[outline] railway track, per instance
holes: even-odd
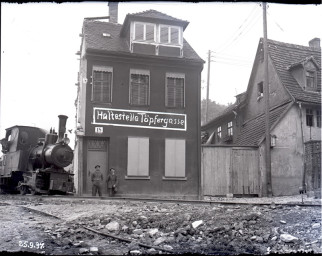
[[[282,203],[274,202],[274,197],[272,197],[272,202],[249,202],[233,201],[229,201],[197,200],[172,199],[149,198],[125,197],[103,197],[81,196],[68,195],[66,196],[50,196],[44,195],[46,196],[34,196],[37,198],[49,199],[51,198],[56,199],[60,198],[64,199],[87,200],[94,200],[92,199],[98,200],[111,201],[115,200],[122,201],[133,201],[148,202],[165,203],[188,204],[194,204],[211,205],[209,206],[221,204],[226,205],[247,205],[268,206],[273,204],[277,206],[279,205],[290,206],[313,207],[321,207],[321,204],[302,201],[303,202],[290,202]],[[11,195],[13,199],[17,198],[18,199],[23,200],[25,196],[17,195]]]
[[[138,242],[134,240],[122,237],[117,236],[106,232],[102,232],[94,229],[82,224],[78,224],[79,226],[80,227],[87,231],[97,234],[101,236],[110,238],[121,241],[122,242],[130,243],[134,243],[138,245],[139,246],[146,248],[152,248],[158,251],[164,252],[172,254],[175,253],[173,250],[169,250],[165,248],[150,245]],[[35,209],[22,205],[15,205],[7,203],[1,203],[0,206],[15,206],[20,207],[29,212],[32,212],[42,216],[48,217],[65,222],[66,220],[64,219],[49,213]]]

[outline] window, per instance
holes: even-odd
[[[128,155],[127,170],[127,174],[129,177],[132,176],[140,176],[147,177],[149,174],[149,138],[145,137],[128,137]]]
[[[150,79],[150,75],[149,71],[143,70],[131,70],[130,73],[130,104],[133,105],[142,105],[144,106],[149,105],[149,90],[150,86],[149,85]]]
[[[228,128],[228,136],[233,136],[233,125],[232,121],[230,122],[229,122],[227,126]]]
[[[166,179],[167,177],[184,178],[185,176],[185,148],[186,148],[184,139],[166,139],[165,142],[165,175]]]
[[[166,76],[166,106],[169,107],[176,107],[183,108],[184,106],[184,84],[185,78],[184,74],[177,74],[167,73]]]
[[[110,103],[112,100],[112,68],[104,67],[97,67],[93,66],[93,70],[92,81],[93,79],[92,86],[93,84],[92,91],[92,101]]]
[[[181,45],[180,34],[180,32],[179,27],[175,27],[163,25],[161,25],[160,28],[160,43],[165,44]]]
[[[306,87],[309,89],[314,89],[316,87],[315,84],[315,72],[313,71],[306,71]]]
[[[263,82],[259,82],[261,83],[258,83],[257,87],[258,86],[257,100],[260,100],[263,96]]]
[[[134,23],[134,40],[139,41],[155,42],[155,26],[154,24],[142,23],[136,23],[138,22]]]
[[[217,129],[217,141],[219,142],[221,139],[221,127],[220,125]]]
[[[317,117],[316,115],[317,124],[317,127],[321,128],[321,110],[317,110],[316,113]]]
[[[307,126],[311,126],[315,125],[313,123],[313,110],[311,109],[306,109],[306,124]]]

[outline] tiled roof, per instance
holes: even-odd
[[[283,84],[287,90],[296,101],[298,101],[310,103],[321,104],[321,93],[316,92],[312,92],[304,90],[297,82],[292,75],[289,69],[292,65],[299,63],[304,60],[308,58],[313,57],[316,62],[320,68],[318,71],[318,83],[321,88],[321,47],[318,51],[316,48],[285,43],[280,42],[272,40],[268,40],[268,48],[269,54],[276,68],[278,74]]]
[[[138,12],[140,13],[127,14],[131,16],[142,17],[149,18],[160,19],[172,21],[179,22],[188,23],[190,22],[179,19],[173,17],[168,15],[161,12],[159,12],[155,10],[146,10],[148,11]]]
[[[252,119],[248,120],[244,122],[240,131],[240,133],[234,145],[241,146],[258,146],[262,137],[265,135],[265,113],[262,114]],[[269,119],[270,123],[270,127],[276,123],[279,119],[279,118],[292,103],[293,105],[293,103],[289,101],[272,109],[270,111]]]
[[[205,130],[212,126],[212,124],[216,123],[217,121],[226,116],[233,113],[232,111],[234,110],[243,104],[246,98],[246,92],[244,92],[236,96],[239,96],[240,100],[238,103],[236,100],[236,102],[230,105],[221,112],[220,113],[218,116],[204,124],[201,128],[203,130]]]
[[[131,54],[128,43],[126,38],[120,36],[120,32],[122,28],[122,25],[113,23],[98,21],[88,20],[84,20],[83,27],[83,32],[85,39],[85,44],[86,50],[90,49],[94,50],[98,50],[115,53]],[[202,62],[204,62],[193,49],[185,39],[183,41],[183,58],[180,59],[196,60]],[[103,33],[110,34],[110,37],[103,36]],[[153,57],[158,57],[157,55]]]

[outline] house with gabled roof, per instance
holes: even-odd
[[[321,138],[321,50],[319,38],[315,38],[309,42],[309,46],[304,46],[280,42],[273,40],[268,40],[269,97],[269,116],[271,140],[271,180],[273,196],[299,194],[299,188],[305,183],[308,190],[321,189],[321,157],[317,155],[315,164],[311,170],[306,169],[310,164],[306,163],[308,149],[314,144],[317,151],[321,152],[320,148]],[[226,182],[226,190],[221,190],[229,194],[253,194],[261,196],[267,195],[267,186],[265,162],[265,112],[263,83],[264,79],[263,48],[263,39],[260,39],[248,85],[247,90],[236,98],[236,102],[227,108],[221,115],[202,126],[202,131],[208,135],[202,150],[209,150],[209,147],[215,148],[224,147],[226,151],[230,146],[231,154],[230,164],[226,164],[227,168]],[[245,167],[235,167],[239,164],[243,165],[242,161],[250,151],[252,149],[252,160],[244,161]],[[238,177],[244,181],[239,182],[235,181]],[[242,154],[236,153],[237,149],[241,150]],[[253,166],[248,166],[250,161]]]
[[[110,168],[114,168],[119,181],[117,195],[121,196],[198,198],[200,195],[200,107],[201,72],[205,63],[184,38],[183,34],[189,22],[152,10],[127,15],[122,25],[118,23],[118,2],[109,2],[110,15],[108,22],[97,18],[84,18],[81,36],[80,59],[80,68],[78,76],[76,107],[77,111],[76,120],[77,125],[75,155],[75,181],[77,193],[81,195],[90,195],[92,188],[91,174],[96,165],[100,165],[104,175],[102,184],[103,196],[107,193],[106,177]]]

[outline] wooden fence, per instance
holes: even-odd
[[[250,147],[235,147],[202,145],[201,155],[201,162],[202,182],[203,196],[225,196],[229,194],[238,195],[260,195],[259,180],[259,164],[258,149]]]

